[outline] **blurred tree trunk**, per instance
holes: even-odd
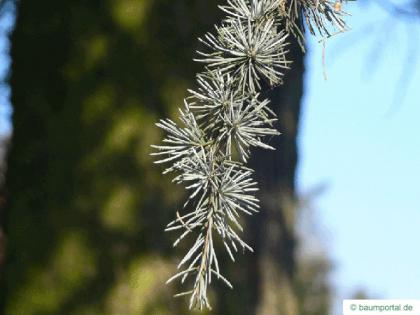
[[[297,301],[295,283],[295,277],[297,266],[295,259],[296,244],[295,225],[295,216],[297,205],[297,198],[295,188],[295,177],[298,158],[297,149],[297,135],[299,127],[300,108],[303,89],[303,78],[304,68],[303,55],[298,45],[291,39],[292,43],[289,57],[293,62],[291,70],[284,79],[284,85],[270,92],[272,108],[279,118],[278,130],[282,133],[279,137],[275,137],[269,142],[277,151],[264,152],[260,150],[255,154],[252,162],[260,185],[261,213],[256,217],[252,227],[257,238],[255,247],[258,258],[258,264],[256,272],[260,276],[259,287],[259,296],[256,314],[263,315],[279,314],[286,315],[299,315]]]
[[[297,162],[297,137],[299,122],[301,98],[303,93],[304,55],[295,41],[289,36],[291,42],[288,58],[293,61],[292,67],[284,79],[284,85],[270,90],[266,93],[271,100],[271,107],[279,118],[277,128],[282,134],[271,139],[268,143],[277,149],[275,151],[261,150],[253,150],[251,165],[255,170],[255,174],[260,188],[258,195],[261,201],[261,212],[247,219],[245,230],[248,242],[253,246],[255,252],[239,258],[229,271],[233,276],[234,290],[227,294],[221,293],[221,308],[230,310],[224,314],[247,314],[270,315],[274,314],[289,315],[304,315],[299,312],[295,277],[297,269],[295,254],[297,242],[294,229],[295,225],[296,198],[295,189],[295,174]],[[243,290],[240,294],[236,290]]]
[[[6,228],[9,241],[5,280],[1,288],[1,306],[7,314],[186,314],[185,301],[172,299],[175,288],[163,284],[175,268],[170,241],[172,236],[160,232],[182,202],[179,187],[175,187],[152,166],[148,147],[161,137],[153,123],[160,117],[174,114],[200,66],[192,63],[197,36],[204,33],[218,20],[216,2],[207,0],[152,1],[148,0],[88,1],[50,1],[19,1],[16,27],[12,35],[12,70],[11,79],[14,133],[8,161],[7,186],[11,197]],[[298,315],[294,284],[295,262],[294,214],[296,151],[296,141],[303,76],[303,56],[293,43],[290,57],[294,62],[283,87],[270,91],[273,108],[280,117],[279,129],[284,134],[271,140],[277,151],[256,152],[253,161],[261,188],[262,212],[248,220],[247,235],[256,252],[238,260],[229,273],[235,285],[235,291],[219,290],[215,314]]]

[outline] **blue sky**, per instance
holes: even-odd
[[[331,279],[336,290],[334,315],[340,313],[341,298],[350,298],[356,289],[363,288],[371,296],[377,298],[420,298],[420,253],[417,248],[420,234],[420,59],[417,68],[412,54],[419,55],[413,44],[420,39],[419,23],[408,25],[389,18],[381,9],[373,4],[357,5],[351,3],[348,7],[353,16],[348,19],[352,29],[348,34],[338,36],[328,41],[326,60],[328,80],[323,79],[322,46],[314,40],[310,41],[307,62],[306,84],[299,141],[300,157],[297,180],[299,191],[304,194],[321,184],[328,188],[312,202],[328,255],[333,259],[334,269]],[[0,134],[10,131],[10,107],[7,102],[7,89],[0,88]],[[8,63],[6,56],[7,43],[0,39],[0,76],[5,73]],[[9,17],[0,23],[0,34],[12,22]],[[402,70],[411,75],[410,81],[401,81]]]
[[[326,249],[335,267],[331,277],[336,291],[336,315],[342,298],[349,298],[357,288],[363,288],[370,296],[378,298],[420,298],[420,252],[418,248],[420,237],[420,61],[417,68],[413,54],[420,58],[415,42],[419,42],[420,24],[402,23],[390,17],[373,3],[364,5],[348,4],[348,10],[353,16],[348,19],[352,29],[348,34],[338,36],[327,43],[326,57],[328,80],[323,80],[322,46],[315,41],[311,41],[308,59],[302,121],[299,139],[300,157],[298,172],[298,187],[302,194],[321,184],[326,185],[327,189],[313,201]],[[409,81],[400,81],[403,71],[412,77]]]

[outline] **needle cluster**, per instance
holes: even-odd
[[[287,41],[289,34],[303,34],[297,22],[304,19],[311,33],[316,26],[321,34],[328,33],[326,23],[330,22],[340,28],[345,26],[338,13],[332,11],[332,1],[320,0],[227,0],[227,4],[220,7],[227,15],[216,28],[199,39],[203,45],[203,50],[198,52],[195,61],[204,64],[204,71],[197,75],[195,89],[188,90],[189,96],[185,99],[183,108],[179,110],[179,124],[167,118],[156,123],[166,134],[162,144],[153,146],[158,164],[167,164],[164,173],[174,173],[174,182],[185,186],[188,196],[182,210],[176,212],[176,218],[168,224],[166,231],[174,231],[179,233],[173,245],[177,246],[182,240],[192,237],[192,245],[178,265],[179,272],[167,281],[179,280],[183,283],[189,283],[190,288],[176,296],[190,296],[190,308],[211,308],[206,291],[214,278],[232,287],[231,283],[221,273],[216,248],[219,244],[224,247],[229,257],[234,261],[238,251],[254,251],[242,238],[242,216],[255,214],[259,209],[259,202],[255,195],[257,184],[252,178],[253,171],[246,164],[254,147],[275,150],[269,143],[270,138],[279,134],[274,125],[277,119],[274,113],[269,107],[269,100],[261,97],[262,83],[273,87],[282,83],[284,73],[292,64],[287,58]]]
[[[349,14],[342,10],[343,1],[356,1],[354,0],[286,0],[283,1],[287,3],[282,13],[284,17],[284,26],[286,30],[296,36],[303,50],[304,50],[304,25],[312,35],[319,35],[325,38],[328,38],[338,33],[346,32],[347,28],[344,18]]]

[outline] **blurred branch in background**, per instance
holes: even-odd
[[[420,0],[409,0],[402,3],[397,3],[387,0],[375,0],[374,2],[389,14],[389,18],[384,21],[384,29],[380,30],[381,33],[377,34],[378,38],[383,38],[382,42],[383,46],[392,46],[392,34],[395,29],[396,23],[401,23],[405,29],[406,37],[406,55],[401,59],[402,65],[402,69],[397,79],[394,98],[391,104],[393,108],[398,108],[399,105],[402,104],[406,95],[407,89],[412,79],[416,69],[419,57],[420,27]],[[374,46],[369,61],[379,60],[378,55],[383,51]],[[382,32],[385,36],[380,36]]]
[[[397,4],[392,1],[386,0],[374,0],[375,3],[380,6],[385,10],[392,16],[399,16],[403,18],[409,18],[418,19],[420,15],[420,0],[409,0],[402,3]]]
[[[383,13],[379,19],[375,16],[367,20],[364,26],[347,34],[345,39],[340,42],[334,52],[334,59],[344,54],[349,44],[353,45],[368,41],[372,44],[367,58],[363,73],[366,77],[370,77],[375,74],[375,70],[379,67],[386,52],[392,50],[395,45],[404,45],[404,53],[399,58],[402,67],[400,73],[390,75],[390,77],[395,83],[395,90],[393,99],[389,102],[390,112],[403,103],[406,95],[407,89],[411,82],[417,66],[420,48],[420,0],[395,1],[387,0],[381,0],[367,1],[359,0],[358,5],[363,8],[376,7],[380,8]],[[403,44],[395,42],[397,38],[406,40]]]

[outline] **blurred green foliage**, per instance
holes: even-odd
[[[18,3],[16,27],[11,37],[12,74],[10,80],[12,92],[14,136],[8,162],[7,186],[11,196],[7,229],[9,249],[5,280],[1,287],[2,305],[5,314],[180,314],[186,313],[184,302],[172,299],[174,287],[164,285],[175,266],[169,237],[162,232],[164,226],[173,216],[174,208],[182,206],[181,189],[171,184],[168,178],[163,178],[158,167],[151,167],[150,144],[158,142],[161,136],[153,124],[162,116],[173,116],[200,66],[191,62],[197,42],[196,37],[208,30],[217,19],[216,2],[205,0],[185,0],[51,1],[22,1]]]

